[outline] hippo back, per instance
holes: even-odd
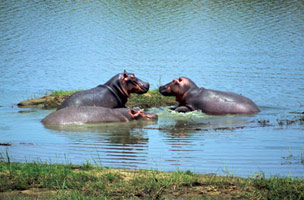
[[[71,95],[69,98],[65,99],[57,109],[58,110],[62,109],[63,108],[73,106],[99,106],[109,108],[113,108],[124,107],[125,105],[120,101],[118,101],[116,96],[115,95],[107,86],[104,85],[100,85],[96,87],[91,89],[77,92]]]
[[[74,124],[101,123],[112,122],[123,122],[132,120],[131,116],[128,113],[129,109],[125,108],[115,109],[106,108],[102,107],[88,106],[73,106],[71,107],[67,107],[56,111],[52,113],[45,117],[42,121],[43,124],[53,125]]]
[[[260,111],[257,105],[250,99],[244,96],[230,92],[219,91],[217,90],[213,90],[201,88],[201,92],[200,96],[196,100],[192,102],[193,106],[197,109],[199,109],[208,114],[216,114],[214,115],[223,114],[245,114],[256,113]]]

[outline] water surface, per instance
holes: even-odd
[[[302,177],[304,172],[303,158],[304,150],[304,125],[298,122],[287,125],[288,120],[298,119],[303,111],[304,87],[304,7],[301,1],[161,1],[48,1],[30,2],[5,0],[0,3],[0,112],[0,144],[7,143],[11,146],[0,145],[0,151],[3,156],[7,150],[14,161],[30,161],[71,162],[80,165],[88,160],[107,167],[156,169],[168,171],[177,170],[189,170],[201,173],[229,173],[239,176],[250,176],[261,171],[266,175],[297,176]],[[149,82],[153,89],[180,76],[185,76],[190,78],[202,87],[240,93],[250,98],[262,109],[260,114],[245,116],[209,116],[201,113],[179,114],[169,112],[167,108],[152,109],[149,111],[159,113],[159,121],[152,123],[138,123],[66,127],[54,129],[43,126],[40,122],[51,110],[16,108],[17,103],[28,98],[39,97],[52,90],[70,90],[91,88],[103,83],[117,73],[121,73],[124,69]]]

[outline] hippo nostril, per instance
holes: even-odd
[[[143,82],[138,82],[135,88],[134,88],[136,91],[136,93],[141,94],[148,92],[149,88],[149,83]]]
[[[149,83],[143,83],[141,84],[140,85],[140,89],[143,91],[147,92],[149,89]]]
[[[150,85],[149,83],[145,83],[144,86],[147,90],[149,89]]]

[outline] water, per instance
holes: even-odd
[[[304,126],[300,121],[287,126],[287,120],[293,120],[303,116],[304,82],[304,4],[300,1],[138,1],[134,0],[124,1],[5,1],[0,2],[0,110],[0,151],[3,156],[7,150],[14,161],[41,161],[82,164],[87,161],[109,167],[136,169],[140,168],[170,171],[175,170],[189,170],[200,173],[232,174],[245,177],[262,172],[267,176],[272,175],[303,177],[304,171]],[[39,97],[52,90],[70,90],[91,88],[105,82],[116,73],[121,73],[124,69],[149,82],[153,89],[180,76],[185,76],[190,78],[202,87],[240,93],[252,99],[261,109],[261,114],[245,116],[210,116],[199,113],[181,114],[171,113],[165,108],[149,110],[159,114],[159,120],[154,123],[136,123],[67,127],[59,129],[50,129],[43,126],[39,121],[53,110],[16,108],[17,103],[28,98]],[[4,146],[5,142],[12,145]]]

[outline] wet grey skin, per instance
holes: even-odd
[[[222,91],[200,88],[190,79],[185,77],[181,77],[180,79],[175,79],[171,82],[159,87],[159,91],[162,95],[167,96],[175,96],[177,101],[179,102],[179,106],[174,111],[181,112],[187,112],[196,110],[200,110],[205,113],[213,115],[236,114],[252,114],[260,112],[260,110],[256,104],[250,99],[244,96],[230,92],[226,92]]]
[[[62,109],[66,107],[75,106],[97,106],[111,108],[124,108],[129,98],[131,93],[142,94],[148,92],[149,88],[149,83],[143,81],[138,78],[136,78],[134,74],[128,73],[127,74],[125,70],[124,73],[118,74],[114,76],[109,80],[105,83],[94,88],[87,90],[80,91],[73,94],[62,102],[60,106],[56,109],[58,110]]]
[[[56,111],[46,116],[41,122],[45,125],[54,125],[77,124],[90,124],[99,123],[122,122],[128,122],[134,120],[157,120],[158,118],[156,114],[151,113],[146,113],[141,110],[138,110],[126,108],[120,108],[114,109],[101,107],[91,106],[73,106],[71,107],[67,107]]]

